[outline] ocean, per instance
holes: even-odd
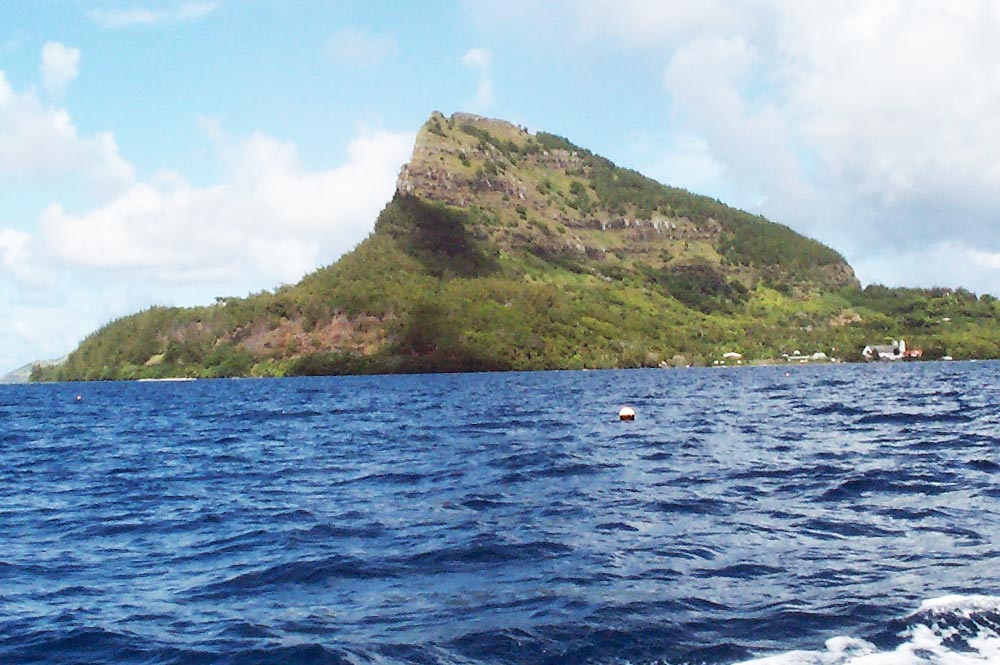
[[[942,664],[1000,663],[1000,363],[942,363],[358,377],[0,386],[0,663],[371,663],[469,664],[602,663]],[[636,409],[635,422],[617,420],[623,405]]]

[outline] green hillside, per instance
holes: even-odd
[[[550,134],[533,134],[508,123],[463,114],[433,115],[418,134],[413,157],[401,172],[396,194],[379,216],[372,234],[350,253],[292,286],[196,308],[154,308],[114,321],[87,337],[61,367],[36,370],[34,379],[59,380],[437,371],[623,367],[714,363],[733,350],[747,361],[769,361],[799,351],[857,360],[864,345],[902,337],[930,357],[1000,357],[996,300],[959,290],[860,289],[852,270],[838,253],[779,224],[728,207],[718,201],[655,182]]]

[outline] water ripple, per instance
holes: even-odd
[[[1000,364],[976,363],[786,368],[364,377],[0,387],[0,529],[0,662],[233,663],[729,663],[767,654],[814,654],[818,664],[890,651],[923,631],[944,630],[943,648],[969,651],[975,636],[1000,632],[997,608],[975,594],[994,594],[1000,507],[997,392]],[[944,611],[940,603],[913,614],[922,599],[964,593]],[[620,423],[614,415],[623,403],[639,413],[634,423]]]

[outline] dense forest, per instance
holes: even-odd
[[[839,253],[780,224],[728,207],[716,200],[663,185],[550,134],[532,134],[507,123],[460,114],[447,118],[436,113],[419,133],[412,161],[403,169],[397,193],[381,213],[369,238],[335,263],[305,276],[299,283],[240,298],[219,298],[213,306],[186,308],[157,307],[113,321],[86,338],[62,366],[36,369],[34,380],[93,380],[182,377],[274,376],[359,373],[637,367],[718,363],[727,352],[740,352],[744,362],[779,362],[789,354],[821,352],[832,358],[857,362],[864,346],[902,338],[929,358],[1000,358],[997,300],[960,289],[862,288]]]

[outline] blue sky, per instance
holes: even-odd
[[[475,112],[558,134],[645,174],[767,216],[824,241],[845,254],[865,283],[960,286],[1000,295],[1000,166],[1000,15],[995,3],[894,0],[817,3],[782,0],[573,0],[486,2],[365,2],[250,0],[39,0],[0,7],[0,369],[65,354],[98,325],[153,304],[199,304],[274,287],[334,260],[365,237],[392,191],[399,166],[408,158],[414,133],[433,110]]]

